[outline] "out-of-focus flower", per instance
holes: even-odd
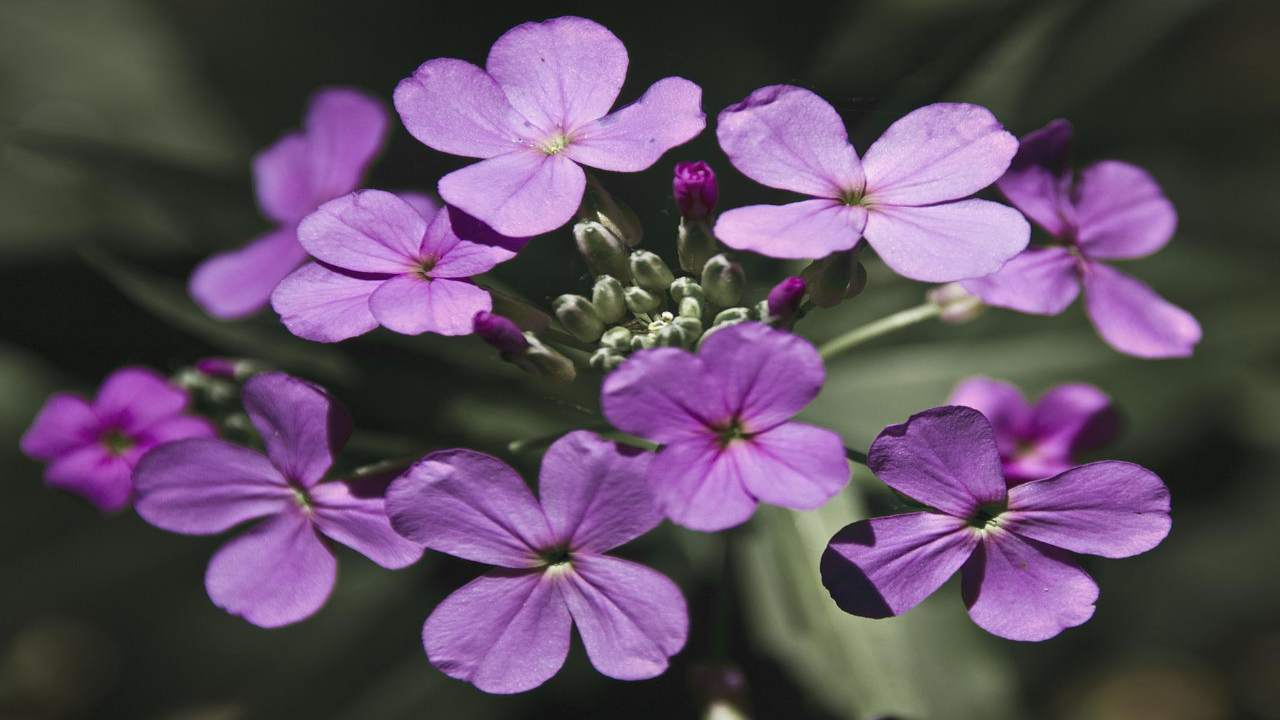
[[[252,162],[257,199],[263,214],[277,223],[277,228],[239,249],[210,257],[196,268],[189,282],[189,293],[206,312],[221,319],[244,317],[265,307],[275,286],[307,258],[296,237],[297,223],[323,203],[357,188],[366,169],[382,145],[388,125],[387,113],[381,104],[357,90],[336,88],[317,92],[310,104],[302,132],[288,134],[258,154]]]
[[[699,86],[676,76],[657,81],[636,103],[610,114],[625,77],[629,57],[621,41],[602,25],[576,16],[522,24],[503,34],[491,48],[484,69],[458,59],[430,59],[396,87],[393,101],[405,126],[414,137],[434,150],[483,160],[441,178],[439,194],[446,201],[509,236],[530,236],[551,231],[568,222],[580,206],[587,181],[581,165],[612,171],[635,172],[649,168],[664,152],[693,138],[705,127]]]
[[[673,195],[682,217],[687,220],[703,220],[709,217],[716,207],[719,195],[718,185],[714,171],[705,161],[679,162],[674,166]]]
[[[213,426],[204,419],[185,414],[189,400],[188,394],[153,371],[143,368],[130,367],[117,370],[106,379],[91,402],[75,394],[57,393],[48,399],[19,442],[22,451],[30,457],[48,462],[44,479],[51,486],[81,495],[103,511],[116,511],[128,506],[133,494],[132,472],[139,460],[150,450],[165,443],[186,438],[209,437],[216,435]]]
[[[350,432],[350,417],[324,391],[306,382],[278,372],[255,375],[243,387],[244,408],[265,445],[266,455],[217,439],[191,439],[165,445],[146,455],[136,469],[137,513],[153,525],[172,532],[194,535],[217,534],[252,519],[266,518],[250,530],[224,545],[212,558],[205,576],[206,589],[215,605],[260,627],[276,627],[303,620],[318,611],[330,594],[336,578],[336,558],[321,536],[351,547],[383,567],[394,569],[410,565],[421,556],[421,548],[393,531],[386,516],[382,495],[354,483],[321,481]]]
[[[1162,298],[1143,282],[1118,271],[1103,261],[1141,258],[1153,254],[1169,242],[1177,224],[1176,211],[1147,171],[1123,161],[1103,160],[1083,169],[1077,179],[1067,160],[1073,127],[1061,118],[1025,137],[1008,171],[996,184],[1015,206],[1057,240],[1058,244],[1028,249],[992,275],[964,282],[966,287],[988,304],[1033,314],[1058,315],[1073,303],[1083,287],[1087,314],[1106,343],[1122,353],[1147,358],[1186,357],[1201,338],[1201,328],[1193,316]]]
[[[622,447],[581,430],[567,435],[550,446],[542,462],[538,500],[516,472],[495,457],[467,450],[440,451],[426,456],[390,485],[387,502],[394,528],[407,538],[446,554],[498,566],[450,595],[428,616],[423,629],[424,648],[431,663],[447,674],[491,693],[517,693],[537,687],[558,672],[569,651],[571,625],[576,625],[592,664],[603,674],[617,679],[636,680],[659,676],[686,641],[688,619],[685,601],[676,584],[655,570],[604,554],[646,533],[661,521],[643,480],[651,455]]]
[[[824,381],[823,365],[814,347],[801,338],[755,322],[744,322],[717,330],[704,339],[696,355],[673,347],[639,351],[606,378],[602,395],[602,411],[614,426],[663,445],[647,472],[659,509],[676,523],[696,530],[713,531],[737,525],[751,517],[759,501],[800,509],[818,508],[847,483],[850,473],[841,438],[829,430],[791,421],[818,393]]]
[[[1018,144],[987,109],[975,105],[939,103],[917,109],[892,124],[860,160],[835,109],[818,95],[799,87],[780,85],[763,87],[720,113],[716,130],[720,144],[737,170],[765,185],[807,195],[814,198],[782,206],[758,205],[724,211],[715,225],[715,235],[728,246],[778,258],[815,259],[857,247],[863,237],[895,273],[927,282],[946,282],[990,274],[1027,246],[1029,224],[1014,209],[985,200],[963,199],[993,183],[1006,170]]]
[[[842,610],[862,617],[880,618],[902,614],[931,594],[959,569],[965,603],[974,622],[992,634],[1020,641],[1043,641],[1091,618],[1099,588],[1070,555],[1074,552],[1113,558],[1129,557],[1152,549],[1163,540],[1171,527],[1169,491],[1155,474],[1132,463],[1109,461],[1083,465],[1060,474],[1007,488],[991,423],[976,409],[948,405],[913,415],[906,423],[886,428],[869,449],[869,466],[888,487],[933,509],[864,520],[849,525],[832,538],[821,560],[822,581]]]

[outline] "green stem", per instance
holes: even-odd
[[[845,451],[847,459],[855,463],[865,466],[868,464],[868,457],[865,453],[846,447],[845,446]]]
[[[513,441],[508,444],[507,448],[510,453],[517,454],[547,447],[574,429],[568,429],[545,435]],[[611,431],[612,427],[606,423],[597,423],[579,429],[600,433]]]
[[[901,311],[853,329],[823,344],[819,349],[821,357],[827,360],[863,343],[889,333],[940,316],[941,307],[931,302],[927,302],[918,306]]]

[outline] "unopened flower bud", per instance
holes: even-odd
[[[672,324],[680,329],[684,335],[688,345],[692,345],[701,335],[703,331],[703,322],[698,318],[685,316],[681,316],[674,319]]]
[[[680,266],[684,270],[695,275],[700,275],[707,261],[719,251],[719,246],[710,226],[707,222],[699,220],[682,220],[678,229],[677,240],[677,249]]]
[[[640,244],[643,234],[643,228],[636,213],[625,205],[615,200],[604,188],[594,176],[588,174],[588,183],[580,215],[585,219],[596,221],[606,227],[628,247],[634,247]]]
[[[564,327],[578,339],[584,342],[593,342],[600,338],[605,326],[596,309],[587,298],[577,295],[567,294],[559,296],[553,303],[553,309],[557,318]]]
[[[678,308],[678,316],[701,319],[705,312],[705,306],[699,299],[692,297],[685,297],[679,301]]]
[[[551,379],[558,382],[571,383],[576,377],[576,369],[572,361],[560,353],[542,343],[531,333],[526,333],[525,337],[529,343],[529,347],[523,354],[511,357],[512,362],[526,371]]]
[[[626,357],[607,348],[600,348],[593,353],[588,361],[591,368],[607,372],[613,370],[624,362]]]
[[[608,324],[619,322],[627,314],[627,307],[622,283],[616,278],[610,275],[602,275],[597,278],[592,291],[592,303],[595,307],[602,321]]]
[[[673,183],[673,194],[677,205],[683,218],[694,220],[705,220],[714,209],[718,200],[718,186],[715,174],[711,167],[705,162],[680,162],[675,165]]]
[[[950,324],[960,324],[971,321],[980,315],[984,307],[980,299],[970,293],[959,282],[953,282],[930,289],[926,294],[927,300],[940,308],[939,319]]]
[[[674,280],[674,275],[665,263],[657,254],[644,250],[637,250],[631,254],[629,261],[630,269],[636,284],[643,288],[652,292],[661,293],[667,290]]]
[[[845,299],[857,296],[866,286],[866,271],[852,251],[844,251],[831,254],[810,264],[801,274],[807,285],[810,299],[816,306],[825,308],[834,307]]]
[[[795,315],[801,304],[806,292],[807,284],[802,278],[792,276],[781,281],[769,292],[766,303],[769,319],[778,322],[789,322]]]
[[[656,346],[656,337],[651,333],[647,333],[642,335],[634,335],[631,340],[631,347],[633,351],[637,351],[652,348]]]
[[[624,289],[624,295],[627,306],[634,314],[647,314],[655,311],[661,306],[661,301],[660,297],[639,287],[632,286]]]
[[[481,311],[476,313],[473,319],[473,330],[482,339],[505,355],[519,355],[529,348],[529,344],[518,326],[508,318],[485,311]]]
[[[624,281],[630,280],[627,247],[621,238],[612,230],[600,222],[592,221],[581,221],[574,225],[573,232],[576,244],[592,275],[611,275]]]
[[[233,358],[217,357],[208,357],[199,359],[195,363],[195,368],[201,373],[208,376],[229,379],[235,379],[236,375],[236,362]]]
[[[689,340],[685,335],[682,329],[676,325],[671,324],[658,329],[654,334],[656,338],[656,345],[664,347],[682,347],[688,344]]]
[[[721,311],[715,317],[712,322],[713,326],[718,326],[746,321],[752,319],[752,314],[751,310],[745,307],[732,307]]]
[[[703,268],[701,285],[711,302],[723,308],[737,305],[741,298],[745,281],[745,274],[741,266],[722,253],[709,259]]]
[[[603,334],[600,341],[603,346],[623,353],[627,352],[631,349],[632,333],[628,328],[620,326],[611,328]]]

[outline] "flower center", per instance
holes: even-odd
[[[291,485],[290,488],[293,493],[295,501],[303,511],[309,513],[312,509],[312,502],[306,489],[297,485]]]
[[[999,517],[1007,508],[1007,502],[994,502],[981,504],[969,519],[967,524],[977,529],[985,529],[999,525]]]
[[[101,437],[100,441],[109,453],[117,456],[122,455],[132,449],[135,445],[134,440],[117,429],[111,429],[104,433]]]
[[[557,133],[550,138],[546,140],[540,145],[540,149],[547,155],[552,156],[562,152],[569,144],[569,138],[562,133]]]
[[[428,257],[420,260],[419,265],[415,271],[415,272],[421,279],[428,280],[432,280],[431,272],[437,264],[437,259],[432,257]]]
[[[546,549],[538,554],[546,566],[546,571],[566,571],[571,569],[572,554],[570,549],[566,546],[559,546]]]
[[[839,199],[841,203],[847,206],[862,206],[866,205],[866,198],[865,189],[847,189],[842,192]]]
[[[746,430],[739,419],[735,417],[725,424],[715,428],[721,448],[727,447],[735,441],[742,440],[747,440],[751,438],[752,434]]]
[[[674,321],[674,314],[668,311],[665,311],[652,317],[648,324],[648,328],[649,332],[657,332]]]

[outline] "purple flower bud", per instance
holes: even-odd
[[[807,283],[800,277],[793,276],[784,279],[771,290],[767,297],[767,308],[770,316],[784,320],[788,320],[796,313],[807,290]]]
[[[237,379],[237,361],[231,358],[221,357],[207,357],[199,359],[195,362],[195,368],[201,373],[207,376],[228,379]]]
[[[485,311],[480,311],[474,316],[473,323],[474,332],[484,340],[504,354],[517,355],[524,353],[529,347],[529,343],[517,325],[508,318]]]
[[[692,220],[701,220],[707,218],[715,208],[718,198],[718,187],[715,174],[711,167],[703,161],[677,163],[674,170],[673,189],[675,200],[683,217]]]

